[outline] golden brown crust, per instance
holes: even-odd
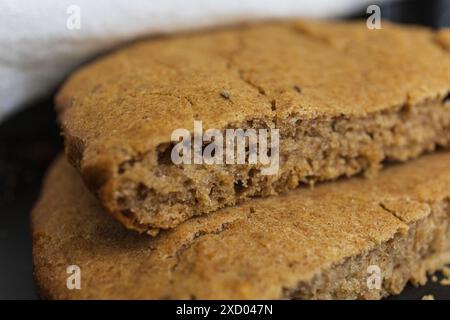
[[[312,189],[297,190],[283,196],[254,200],[242,205],[191,219],[176,228],[152,238],[128,232],[104,213],[94,197],[86,190],[76,172],[62,159],[57,160],[47,177],[42,194],[32,213],[33,239],[33,255],[37,284],[44,297],[53,299],[160,298],[243,298],[357,298],[372,299],[400,292],[408,280],[422,282],[426,271],[435,269],[450,259],[449,223],[450,219],[450,153],[440,153],[384,170],[374,179],[355,178],[320,185]],[[367,266],[379,264],[384,278],[382,290],[369,290],[366,285]],[[69,264],[81,267],[81,290],[67,290],[66,285],[66,268]]]
[[[142,41],[97,61],[75,73],[63,87],[56,100],[60,110],[68,158],[80,171],[87,185],[97,194],[107,211],[129,228],[155,233],[160,229],[172,228],[195,214],[209,212],[253,197],[280,193],[304,183],[326,180],[377,168],[384,159],[405,161],[440,145],[449,145],[450,109],[441,102],[450,90],[450,56],[446,49],[447,32],[435,33],[427,29],[416,27],[402,27],[385,23],[382,30],[368,30],[364,23],[314,22],[260,23],[234,29]],[[205,128],[249,127],[252,123],[280,127],[283,143],[280,176],[261,179],[256,173],[254,184],[262,187],[240,196],[232,186],[251,173],[223,167],[216,169],[195,168],[171,169],[159,176],[158,149],[169,142],[172,131],[178,128],[192,129],[194,119],[202,120]],[[135,194],[141,183],[152,197],[141,203],[137,200]],[[222,177],[225,181],[221,187],[213,184]],[[230,95],[227,100],[220,94],[224,89]],[[314,139],[317,143],[324,150],[315,150]],[[192,190],[186,190],[186,183],[193,183]],[[292,146],[297,152],[285,151]],[[292,142],[285,137],[295,136]]]

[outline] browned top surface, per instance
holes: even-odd
[[[90,64],[75,73],[63,87],[57,99],[59,110],[63,110],[63,126],[71,156],[77,162],[81,160],[81,168],[94,164],[107,167],[116,165],[128,157],[151,151],[160,143],[170,141],[171,132],[177,128],[192,129],[194,118],[202,120],[205,128],[223,128],[249,119],[264,118],[270,123],[292,116],[303,118],[331,117],[339,115],[361,116],[409,103],[430,99],[442,98],[450,89],[450,56],[447,50],[450,44],[448,33],[443,32],[439,35],[427,29],[416,27],[401,27],[384,22],[382,30],[368,30],[363,22],[351,23],[288,22],[284,23],[266,23],[237,28],[141,41]],[[226,91],[231,99],[221,96],[221,91]]]

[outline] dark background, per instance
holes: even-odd
[[[33,281],[31,255],[31,244],[29,222],[29,213],[39,193],[42,178],[46,169],[54,158],[63,148],[56,122],[56,115],[53,110],[52,94],[49,97],[2,122],[0,126],[0,299],[37,299],[38,295]],[[396,22],[421,24],[436,28],[444,26],[450,26],[450,0],[437,0],[431,1],[419,0],[389,2],[380,4],[382,17]],[[431,281],[425,286],[417,288],[408,286],[403,293],[389,299],[421,299],[423,295],[433,294],[436,299],[450,299],[450,286],[445,287]],[[353,14],[348,18],[362,18],[366,17],[364,8],[361,13]]]

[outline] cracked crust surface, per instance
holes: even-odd
[[[420,27],[402,27],[385,23],[382,30],[368,30],[364,23],[314,22],[288,22],[284,23],[266,23],[173,37],[145,40],[118,51],[83,68],[72,76],[61,90],[57,98],[69,160],[77,167],[88,186],[97,194],[107,211],[129,228],[154,235],[161,229],[170,229],[193,216],[245,201],[251,198],[278,194],[301,185],[353,175],[363,171],[375,172],[384,160],[404,161],[441,146],[448,146],[450,142],[450,63],[448,31],[436,33]],[[261,176],[259,166],[208,165],[169,165],[164,157],[169,149],[171,133],[178,128],[193,130],[193,119],[202,120],[204,128],[279,128],[281,137],[279,174],[272,176]]]
[[[450,165],[450,153],[438,153],[401,165],[390,166],[373,179],[354,178],[318,185],[312,190],[303,188],[281,196],[257,199],[241,205],[191,219],[172,230],[164,232],[153,238],[129,232],[105,214],[95,198],[87,191],[75,170],[62,158],[58,159],[47,176],[41,196],[32,213],[33,241],[33,255],[36,281],[43,298],[58,299],[103,299],[112,298],[135,299],[266,299],[292,298],[315,299],[377,299],[387,295],[400,293],[407,281],[424,282],[426,271],[432,271],[450,260]],[[367,266],[379,265],[383,278],[381,290],[369,290],[367,286]],[[81,290],[67,290],[67,265],[78,265],[81,270]]]

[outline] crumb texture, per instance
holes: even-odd
[[[112,298],[135,299],[271,299],[291,298],[312,299],[377,299],[392,294],[398,294],[407,282],[423,283],[427,270],[431,272],[450,260],[450,178],[450,153],[438,153],[401,165],[390,166],[373,179],[356,178],[318,185],[314,190],[300,189],[281,196],[258,199],[240,205],[190,219],[175,229],[162,233],[153,238],[129,232],[106,215],[94,197],[87,191],[75,170],[61,157],[49,172],[41,196],[32,213],[33,241],[33,256],[37,283],[43,297],[55,299],[105,299]],[[379,265],[383,278],[381,290],[369,290],[367,286],[367,266]],[[77,264],[81,270],[81,290],[66,289],[67,266]]]
[[[438,33],[423,28],[392,25],[386,22],[382,30],[368,30],[364,23],[314,22],[293,21],[284,23],[267,23],[179,36],[141,41],[105,57],[81,69],[68,80],[57,97],[68,157],[79,170],[88,186],[97,194],[107,211],[129,228],[156,234],[161,229],[170,229],[195,215],[210,212],[254,198],[279,194],[302,185],[354,175],[360,172],[375,173],[384,160],[405,161],[450,143],[450,56],[448,48],[448,32],[442,31]],[[193,120],[202,120],[204,129],[249,128],[278,128],[280,132],[280,169],[276,175],[263,176],[259,165],[242,166],[226,165],[171,165],[169,157],[171,133],[178,128],[193,130]]]

